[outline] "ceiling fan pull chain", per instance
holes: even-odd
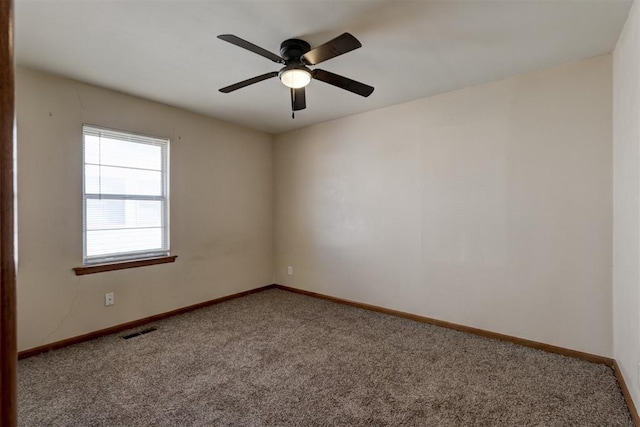
[[[296,97],[296,93],[294,89],[292,88],[290,89],[291,97],[291,101],[292,115],[292,119],[295,119],[295,111]]]

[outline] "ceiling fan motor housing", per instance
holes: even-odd
[[[290,61],[295,62],[301,62],[301,56],[310,51],[310,44],[303,40],[297,39],[289,39],[282,42],[280,49],[280,56],[285,60],[288,66]]]

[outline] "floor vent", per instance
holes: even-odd
[[[131,334],[126,335],[121,338],[125,339],[129,339],[132,338],[149,333],[154,331],[158,329],[155,327],[151,327]]]

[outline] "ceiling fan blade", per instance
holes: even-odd
[[[281,57],[269,51],[236,36],[231,34],[223,34],[216,37],[220,39],[245,49],[278,63],[282,63],[285,61]]]
[[[374,91],[374,87],[356,81],[321,69],[315,69],[313,72],[313,78],[365,97],[368,97]]]
[[[265,74],[248,79],[226,87],[219,89],[220,92],[224,93],[228,93],[242,88],[262,81],[276,76],[278,75],[278,72],[271,72]]]
[[[343,33],[343,34],[311,50],[301,57],[307,65],[316,65],[324,61],[328,60],[361,47],[362,45],[354,36],[348,33]]]
[[[304,87],[296,89],[291,88],[291,92],[292,110],[297,111],[302,110],[306,108],[306,103],[305,88]]]

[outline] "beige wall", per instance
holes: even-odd
[[[173,108],[108,90],[19,68],[17,74],[19,255],[18,274],[18,310],[19,346],[22,350],[207,300],[272,283],[272,136]],[[76,277],[71,269],[82,264],[82,123],[97,125],[170,138],[171,253],[179,256],[176,263]],[[115,292],[115,306],[104,307],[105,292]]]
[[[612,356],[612,303],[611,280],[612,222],[612,57],[608,55],[349,117],[276,136],[274,150],[276,241],[276,281],[282,284],[606,356]],[[294,266],[294,276],[287,275],[288,266]]]
[[[615,50],[613,63],[614,81],[614,236],[613,258],[614,356],[618,362],[636,406],[640,409],[640,224],[640,76],[640,10],[637,2],[632,8]]]
[[[20,68],[17,81],[19,161],[19,347],[25,349],[273,282],[273,266],[278,283],[603,355],[613,355],[611,275],[612,221],[612,56],[603,56],[321,124],[274,137],[222,122],[130,96]],[[81,205],[82,122],[171,138],[171,187],[172,253],[179,256],[177,263],[78,277],[70,270],[82,262]],[[116,305],[104,308],[105,292],[115,292]],[[294,266],[294,277],[286,274],[287,265]]]

